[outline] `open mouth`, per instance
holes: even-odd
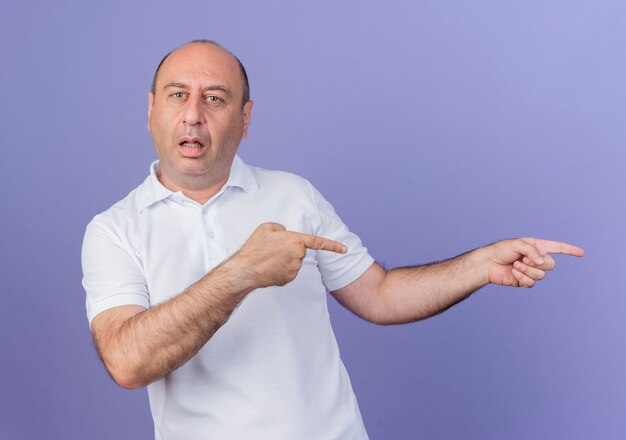
[[[200,155],[204,150],[204,146],[199,140],[195,139],[183,139],[179,144],[180,150],[184,156],[189,157],[196,157]]]
[[[179,144],[181,147],[188,148],[202,148],[203,146],[203,144],[199,142],[182,142]]]

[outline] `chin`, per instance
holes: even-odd
[[[197,163],[199,164],[184,165],[176,168],[176,172],[179,174],[191,176],[198,175],[204,175],[210,172],[212,168],[206,164]]]

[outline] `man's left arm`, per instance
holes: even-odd
[[[351,284],[332,292],[336,299],[343,305],[357,315],[371,322],[387,325],[411,322],[427,318],[442,312],[471,295],[475,291],[490,283],[499,285],[517,287],[533,287],[536,281],[543,279],[546,273],[555,267],[555,259],[549,254],[563,254],[583,257],[584,251],[578,247],[565,243],[532,238],[522,238],[502,241],[471,251],[448,260],[421,266],[398,268],[388,271],[375,262],[367,271]]]

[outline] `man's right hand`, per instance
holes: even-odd
[[[296,277],[308,249],[321,250],[343,253],[347,251],[343,244],[316,236],[286,231],[284,226],[274,223],[264,223],[257,228],[238,252],[218,266],[180,294],[147,310],[142,307],[131,305],[116,307],[98,314],[92,322],[94,338],[102,359],[115,381],[123,387],[131,389],[146,385],[164,376],[177,368],[194,355],[228,319],[232,312],[248,293],[257,288],[286,284]]]
[[[241,248],[231,259],[231,263],[235,263],[246,281],[254,288],[285,285],[296,277],[301,267],[307,249],[330,251],[338,253],[347,253],[347,248],[344,244],[325,238],[296,232],[288,231],[283,225],[276,223],[264,223],[258,226]]]

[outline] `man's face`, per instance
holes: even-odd
[[[202,43],[193,43],[177,50],[168,57],[162,65],[158,75],[155,94],[149,93],[148,128],[152,136],[161,166],[161,180],[168,187],[168,183],[198,189],[216,184],[227,178],[234,156],[241,140],[246,135],[250,120],[252,101],[247,102],[242,109],[243,81],[237,61],[224,50],[214,45]]]

